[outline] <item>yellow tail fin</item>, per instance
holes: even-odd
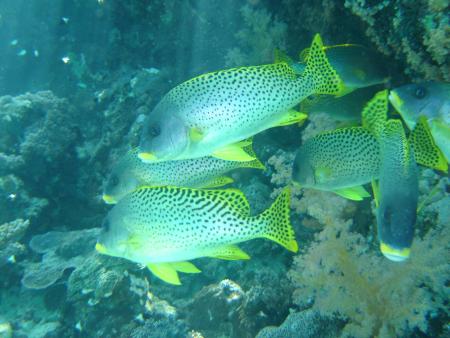
[[[295,239],[295,234],[290,221],[290,188],[285,188],[275,201],[270,208],[265,211],[259,216],[257,218],[265,224],[264,230],[262,236],[266,238],[274,241],[286,248],[288,250],[294,252],[298,252],[298,245]]]
[[[440,170],[447,173],[448,167],[447,161],[442,152],[435,143],[427,122],[426,118],[423,116],[421,116],[416,124],[414,129],[410,135],[410,144],[412,145],[416,162],[420,164],[431,168]]]
[[[330,64],[326,55],[322,40],[319,34],[316,34],[311,45],[308,52],[307,63],[303,76],[307,77],[308,76],[312,77],[315,91],[315,94],[319,94],[342,95],[345,90],[344,85],[342,80],[334,68]]]

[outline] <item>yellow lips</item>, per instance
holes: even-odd
[[[380,249],[384,256],[390,260],[392,261],[399,262],[403,261],[409,258],[410,253],[410,249],[409,248],[399,249],[392,248],[392,247],[382,242],[380,244]]]
[[[401,106],[403,105],[403,101],[402,100],[398,95],[396,92],[391,90],[389,94],[389,99],[392,104],[396,109],[396,110],[400,110]]]
[[[157,160],[157,157],[152,153],[142,152],[138,154],[138,156],[141,160],[145,162],[149,162]]]
[[[117,202],[113,197],[109,195],[103,194],[102,198],[106,204],[116,204]]]
[[[97,242],[95,246],[96,251],[100,253],[101,254],[105,254],[106,252],[107,251],[105,246]]]

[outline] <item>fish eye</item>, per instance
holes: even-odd
[[[415,97],[419,99],[421,99],[425,97],[427,93],[425,88],[421,86],[418,86],[415,91],[414,94]]]
[[[105,219],[102,224],[102,228],[103,228],[105,232],[108,232],[110,228],[110,223],[108,219]]]
[[[161,130],[160,126],[155,124],[155,125],[150,126],[148,130],[148,134],[152,137],[156,137],[160,135],[161,131]]]

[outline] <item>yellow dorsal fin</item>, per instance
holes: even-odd
[[[286,52],[280,49],[276,48],[274,50],[274,63],[278,63],[283,62],[289,64],[287,65],[291,65],[293,62],[292,58],[289,57]]]
[[[370,197],[370,194],[361,186],[356,186],[354,187],[345,188],[341,189],[333,190],[333,192],[345,198],[356,201],[360,201],[364,199],[365,198]]]
[[[306,63],[308,59],[309,53],[309,49],[310,49],[309,47],[304,49],[299,53],[299,61],[302,63]]]
[[[181,285],[181,283],[177,272],[174,267],[172,267],[170,263],[150,263],[148,264],[147,265],[148,269],[157,277],[166,282],[170,284],[177,285]]]
[[[216,194],[219,198],[223,200],[232,208],[239,211],[243,216],[250,216],[250,206],[247,199],[241,190],[236,189],[230,188],[232,189],[211,190],[207,193],[212,194]]]
[[[185,273],[199,273],[202,271],[196,267],[193,263],[185,261],[180,261],[182,262],[174,262],[168,263],[171,267],[177,271]]]
[[[440,170],[447,173],[448,167],[447,162],[442,152],[436,144],[431,133],[427,120],[424,116],[421,116],[416,124],[414,129],[410,135],[410,143],[413,149],[416,162],[420,164],[431,168]]]
[[[362,112],[362,123],[363,127],[369,130],[378,138],[383,130],[387,120],[388,104],[388,92],[386,89],[375,94],[375,96],[367,103]]]

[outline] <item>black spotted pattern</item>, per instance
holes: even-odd
[[[380,160],[379,143],[372,133],[361,127],[350,127],[322,133],[306,141],[299,151],[297,157],[297,161],[307,161],[315,174],[322,173],[326,174],[315,178],[315,183],[312,187],[319,189],[331,190],[368,183],[373,179],[378,177]]]

